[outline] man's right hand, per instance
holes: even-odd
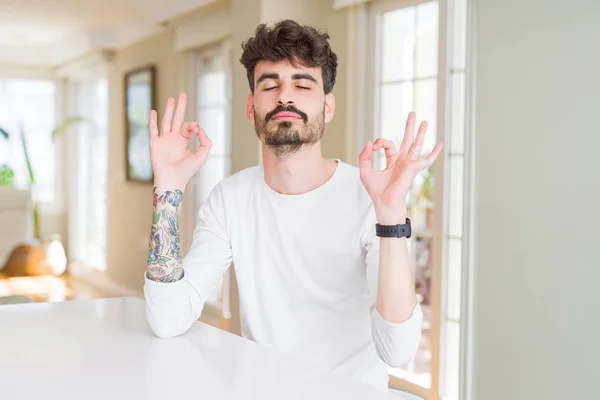
[[[212,144],[210,140],[196,122],[183,122],[187,100],[186,93],[180,93],[176,110],[174,98],[169,98],[167,102],[159,133],[159,128],[157,122],[157,113],[154,109],[150,113],[150,151],[152,167],[154,172],[154,182],[156,187],[170,190],[179,189],[183,191],[191,178],[205,163]],[[188,146],[191,135],[196,135],[199,140],[199,145],[195,152],[190,152]]]

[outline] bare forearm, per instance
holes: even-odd
[[[149,279],[161,282],[174,282],[182,278],[183,274],[182,261],[180,250],[180,243],[179,220],[180,208],[183,198],[183,192],[180,188],[161,186],[156,185],[153,190],[153,200],[154,210],[149,247],[147,275]]]
[[[376,304],[376,308],[382,318],[389,322],[396,323],[404,322],[409,319],[416,305],[416,297],[408,253],[407,242],[407,238],[397,238],[393,237],[387,238],[382,237],[380,240],[380,251],[378,285]],[[388,225],[400,223],[405,220],[405,216],[391,221],[381,221],[380,223]]]

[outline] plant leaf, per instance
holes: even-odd
[[[21,140],[24,154],[30,178],[30,184],[33,185],[35,184],[35,179],[34,174],[30,160],[27,148],[25,137],[24,129],[22,124],[20,124],[20,128]]]
[[[2,135],[5,139],[9,139],[10,138],[10,134],[7,131],[0,127],[0,135]]]
[[[0,186],[10,186],[14,185],[14,172],[12,168],[8,165],[6,164],[0,164]]]
[[[155,213],[153,217],[153,224],[157,224],[158,220],[159,222],[160,217],[160,213]]]
[[[71,117],[64,120],[52,131],[51,135],[53,140],[58,136],[63,134],[72,126],[79,123],[84,122],[84,118],[82,117]]]

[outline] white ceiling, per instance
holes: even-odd
[[[141,15],[137,8],[138,0],[28,0],[22,1],[0,0],[0,45],[18,45],[47,44],[69,34],[85,28],[103,28],[117,26],[129,20],[138,19]]]
[[[113,49],[121,47],[159,31],[163,22],[189,11],[205,5],[216,0],[0,0],[0,64],[36,66],[55,66],[96,49]]]

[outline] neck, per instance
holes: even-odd
[[[321,151],[320,142],[310,146],[304,146],[297,152],[289,156],[282,158],[276,157],[266,145],[262,144],[262,154],[265,180],[268,186],[275,191],[282,194],[290,195],[306,193],[319,187],[326,183],[332,176],[337,166],[337,162],[323,158]]]

